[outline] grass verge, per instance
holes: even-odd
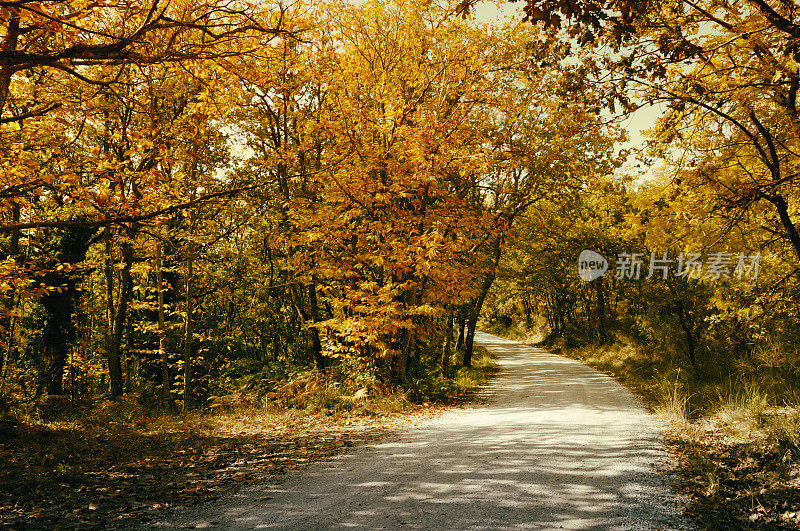
[[[703,529],[800,529],[800,447],[798,443],[800,432],[800,408],[785,405],[784,397],[771,395],[757,380],[744,381],[735,377],[699,378],[673,360],[663,359],[629,339],[621,338],[612,344],[552,349],[558,353],[581,361],[614,377],[640,395],[667,428],[667,445],[677,458],[674,472],[680,477],[676,490],[690,499],[688,515]]]

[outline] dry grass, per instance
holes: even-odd
[[[643,397],[646,402],[667,428],[667,441],[677,460],[674,472],[680,475],[679,490],[693,501],[687,511],[703,529],[777,529],[800,528],[800,410],[792,396],[775,376],[776,370],[766,373],[763,366],[758,371],[740,372],[736,379],[706,376],[700,380],[674,361],[660,357],[659,352],[649,352],[629,339],[623,338],[612,344],[555,349],[560,353],[579,360],[613,376]],[[776,363],[774,352],[765,351],[757,354]]]

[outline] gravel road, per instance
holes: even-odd
[[[631,393],[608,377],[584,365],[522,344],[479,332],[475,341],[494,352],[502,369],[479,403],[448,411],[432,421],[288,474],[282,483],[249,486],[210,505],[173,512],[154,525],[162,527],[315,529],[336,528],[384,529],[389,528],[437,529],[691,529],[679,515],[679,499],[669,491],[669,479],[655,471],[667,461],[656,425]]]

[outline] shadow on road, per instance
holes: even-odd
[[[247,488],[208,514],[199,514],[187,520],[197,526],[300,529],[345,528],[496,529],[500,528],[637,529],[686,528],[676,516],[675,503],[664,482],[651,466],[664,456],[657,432],[635,398],[611,379],[579,363],[482,333],[479,342],[497,354],[503,370],[488,390],[486,403],[452,411],[426,426],[310,467],[301,475],[289,478],[282,484]]]

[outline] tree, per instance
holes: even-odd
[[[614,1],[609,3],[556,0],[528,0],[525,10],[531,20],[557,26],[569,23],[569,32],[596,53],[585,62],[587,72],[616,87],[616,99],[628,111],[639,105],[662,101],[670,106],[652,138],[660,147],[655,153],[669,157],[677,172],[674,180],[681,194],[687,189],[704,189],[716,208],[713,214],[726,217],[722,232],[735,230],[739,220],[759,212],[765,204],[777,215],[777,222],[765,229],[785,242],[791,253],[800,258],[800,238],[793,213],[793,185],[797,178],[798,113],[796,101],[800,78],[800,26],[795,22],[792,2],[757,0],[735,2],[670,0],[649,2]],[[604,47],[613,51],[603,54]]]
[[[478,297],[472,302],[467,324],[464,363],[469,365],[476,325],[485,299],[496,277],[506,242],[519,220],[528,210],[593,186],[620,164],[623,154],[615,154],[615,143],[625,135],[599,118],[598,109],[607,94],[586,82],[582,67],[569,63],[570,46],[550,31],[530,44],[531,36],[518,35],[506,58],[511,66],[503,90],[508,99],[497,117],[489,117],[491,145],[501,154],[505,164],[497,164],[485,179],[489,206],[496,224],[504,228],[489,242],[491,261],[482,282]]]
[[[268,7],[236,9],[224,3],[174,4],[155,2],[145,5],[128,3],[97,6],[77,22],[75,15],[85,8],[72,2],[51,3],[21,2],[2,6],[2,23],[7,27],[0,54],[0,127],[4,128],[0,160],[6,169],[0,184],[0,207],[9,207],[12,215],[1,220],[0,232],[10,234],[8,248],[0,249],[4,259],[0,274],[13,289],[4,300],[2,328],[10,328],[9,316],[14,314],[14,305],[27,295],[39,296],[49,291],[24,291],[41,272],[34,264],[22,264],[20,244],[29,252],[37,248],[31,242],[51,228],[74,232],[103,230],[106,236],[107,326],[105,349],[109,367],[112,397],[122,393],[121,347],[133,290],[132,268],[138,259],[134,249],[142,231],[162,217],[241,192],[228,183],[205,187],[202,193],[188,196],[176,180],[183,164],[177,161],[187,137],[198,134],[197,119],[216,127],[227,111],[223,102],[227,95],[220,92],[222,73],[237,67],[235,62],[276,37],[290,34],[282,25],[283,10]],[[116,301],[114,293],[116,241],[122,258]]]
[[[243,57],[269,40],[290,33],[283,26],[281,9],[234,9],[224,3],[180,4],[153,2],[144,5],[127,3],[97,7],[76,23],[74,14],[82,9],[69,2],[43,4],[25,1],[4,5],[3,12],[6,31],[0,55],[0,122],[6,133],[2,161],[8,168],[0,193],[3,206],[18,208],[29,216],[30,206],[49,191],[69,192],[71,209],[85,208],[94,215],[81,220],[70,220],[56,211],[43,218],[34,217],[3,223],[0,231],[6,233],[48,226],[92,225],[97,226],[151,220],[187,205],[158,203],[155,210],[110,208],[105,202],[99,202],[69,170],[59,166],[72,145],[81,137],[98,99],[125,97],[133,91],[136,70],[160,67],[183,73],[184,80],[203,81],[202,69],[221,70],[236,68],[235,58]],[[115,167],[119,158],[101,151],[84,157],[100,173]],[[150,153],[139,161],[154,169],[165,150],[164,139],[143,137],[152,144]]]
[[[18,2],[4,2],[2,6],[2,22],[6,29],[0,57],[0,123],[11,123],[46,114],[61,106],[59,100],[44,101],[25,97],[13,92],[14,78],[23,72],[37,71],[46,76],[62,73],[93,86],[110,86],[117,80],[113,77],[92,75],[84,69],[91,66],[111,67],[130,64],[142,65],[202,59],[216,59],[240,55],[253,44],[248,39],[254,34],[280,35],[287,31],[281,27],[281,12],[271,12],[269,7],[259,10],[234,7],[225,2],[196,3],[192,2],[177,4],[155,0],[144,3],[127,2],[105,5],[94,5],[88,13],[83,12],[86,7],[67,0],[44,4],[30,0]]]
[[[89,228],[78,227],[63,230],[51,229],[48,233],[48,240],[44,242],[45,250],[50,256],[40,270],[48,271],[41,278],[40,284],[45,292],[38,300],[47,313],[43,332],[44,348],[47,367],[45,375],[47,392],[51,395],[63,395],[63,375],[69,354],[71,343],[77,338],[73,316],[76,305],[76,300],[80,295],[78,288],[81,272],[79,264],[84,260],[90,243],[95,231]]]
[[[299,239],[297,258],[315,266],[314,272],[335,315],[323,323],[345,352],[365,353],[389,359],[400,380],[422,323],[431,317],[444,315],[448,306],[468,303],[464,364],[469,365],[475,328],[484,298],[492,284],[506,238],[519,214],[549,195],[583,185],[588,176],[614,167],[609,158],[615,133],[602,125],[595,112],[597,95],[580,84],[579,73],[561,62],[569,48],[551,36],[525,26],[479,30],[456,18],[457,5],[369,4],[359,8],[337,6],[325,34],[332,44],[322,49],[314,64],[320,70],[316,86],[325,87],[320,110],[308,127],[309,146],[321,146],[323,160],[312,197],[306,197],[288,213]]]
[[[568,61],[568,46],[554,35],[525,24],[491,28],[462,17],[456,2],[412,2],[352,4],[333,2],[310,9],[301,2],[284,8],[222,12],[223,6],[170,5],[150,15],[131,5],[132,20],[108,31],[119,11],[103,8],[65,41],[28,42],[26,35],[50,28],[24,30],[15,46],[47,55],[47,62],[12,73],[4,117],[17,117],[4,123],[0,201],[9,206],[0,225],[5,305],[0,326],[10,329],[14,316],[31,317],[28,300],[52,293],[37,277],[65,264],[44,262],[43,237],[62,231],[88,230],[85,284],[94,288],[80,310],[90,317],[77,338],[88,362],[100,364],[94,353],[104,353],[112,397],[135,387],[159,386],[163,400],[183,383],[183,407],[200,406],[203,398],[238,381],[243,371],[253,371],[263,382],[312,366],[321,371],[344,364],[362,365],[383,381],[401,384],[423,363],[450,357],[451,344],[441,352],[435,344],[459,321],[459,346],[470,352],[476,322],[506,245],[521,214],[550,197],[566,195],[614,165],[610,158],[615,132],[597,118],[598,98]],[[34,322],[29,318],[17,341],[32,348],[15,355],[19,367],[35,356]],[[39,110],[23,117],[22,105]],[[53,21],[64,29],[74,22]],[[35,24],[22,16],[24,29]]]

